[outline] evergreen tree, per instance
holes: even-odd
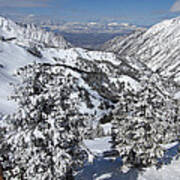
[[[154,80],[154,75],[150,78],[142,80],[142,86],[137,93],[133,92],[128,89],[123,88],[122,93],[121,91],[119,102],[116,108],[113,113],[112,138],[112,147],[119,151],[120,155],[123,159],[124,165],[133,166],[139,166],[144,167],[149,166],[153,164],[157,164],[159,158],[163,156],[165,150],[162,145],[163,144],[177,140],[178,119],[177,118],[177,105],[175,101],[161,91],[161,87],[158,87]]]
[[[72,177],[72,173],[77,167],[81,166],[87,157],[87,150],[82,146],[82,142],[88,122],[88,116],[81,114],[78,110],[78,98],[71,93],[78,91],[75,86],[76,79],[70,74],[65,75],[64,69],[56,65],[44,64],[33,64],[20,69],[16,74],[23,80],[20,84],[14,86],[15,90],[12,99],[18,103],[18,108],[17,112],[4,118],[4,123],[1,128],[4,130],[3,140],[0,145],[1,152],[0,157],[3,168],[8,170],[4,172],[5,178],[14,180],[18,179],[43,180],[51,179],[56,180],[64,180]]]

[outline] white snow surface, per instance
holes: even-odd
[[[85,143],[86,145],[92,152],[96,154],[101,153],[104,151],[106,151],[110,150],[111,145],[110,145],[109,141],[112,139],[109,137],[104,137],[102,138],[97,138],[93,140],[85,140]]]
[[[56,60],[59,60],[63,62],[68,65],[72,65],[71,66],[75,65],[77,59],[80,58],[86,60],[92,61],[96,60],[101,61],[108,61],[114,64],[115,65],[120,65],[121,63],[121,61],[118,61],[114,53],[109,53],[101,51],[89,51],[85,49],[79,48],[71,48],[64,50],[64,49],[46,48],[47,49],[43,49],[42,54],[43,52],[44,57],[51,58],[51,59],[56,58],[60,58]]]
[[[76,176],[76,180],[179,180],[180,178],[180,169],[179,171],[180,163],[180,158],[176,158],[178,154],[178,150],[179,144],[177,143],[173,143],[166,146],[167,150],[167,153],[166,153],[164,158],[163,159],[164,165],[159,169],[152,167],[141,170],[142,171],[135,169],[131,169],[127,172],[123,173],[121,170],[122,163],[120,158],[116,160],[112,160],[108,158],[103,158],[103,156],[99,153],[105,151],[110,150],[110,137],[105,137],[103,138],[99,138],[92,140],[86,140],[85,143],[91,151],[97,155],[98,154],[97,158],[95,159],[94,160],[93,164],[87,164],[84,169],[80,171],[80,173]]]
[[[0,112],[7,113],[13,112],[16,108],[16,104],[14,102],[10,101],[8,101],[8,97],[11,93],[12,92],[12,88],[10,87],[9,83],[14,83],[19,81],[13,76],[13,75],[16,69],[25,65],[31,63],[35,61],[40,61],[38,60],[40,59],[36,58],[28,53],[22,48],[17,46],[17,45],[11,43],[1,42],[0,43],[0,64],[4,67],[0,69]]]

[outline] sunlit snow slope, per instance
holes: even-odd
[[[158,71],[162,75],[172,79],[179,83],[180,83],[180,17],[172,19],[163,21],[153,26],[145,32],[136,32],[123,39],[119,38],[113,39],[115,40],[110,41],[109,46],[104,50],[108,51],[112,51],[118,53],[122,56],[128,56],[133,57],[137,59],[146,64],[150,68],[154,71]]]

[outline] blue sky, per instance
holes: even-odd
[[[180,0],[0,0],[0,14],[21,15],[25,15],[32,14],[36,15],[45,16],[55,17],[63,20],[70,21],[90,21],[101,20],[101,21],[105,20],[123,22],[128,22],[136,24],[145,25],[150,25],[162,20],[162,19],[174,17],[180,15]]]

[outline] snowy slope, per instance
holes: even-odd
[[[90,52],[82,49],[74,48],[63,50],[64,49],[44,48],[40,48],[43,58],[39,58],[30,54],[26,49],[15,44],[11,42],[0,42],[0,65],[1,63],[0,72],[0,82],[1,80],[0,89],[0,112],[7,113],[11,111],[15,110],[16,106],[13,102],[7,100],[7,98],[11,93],[12,89],[8,84],[12,82],[17,82],[17,79],[13,75],[16,69],[17,69],[35,61],[38,62],[48,62],[54,64],[58,64],[62,65],[63,71],[65,76],[70,73],[74,77],[78,79],[77,86],[84,90],[86,98],[82,101],[80,109],[85,113],[96,114],[96,119],[101,118],[104,114],[108,113],[106,106],[110,108],[112,104],[118,97],[118,92],[120,89],[120,84],[124,79],[128,79],[133,88],[135,89],[134,80],[126,75],[121,78],[121,73],[115,72],[111,73],[115,66],[117,70],[121,66],[122,62],[117,59],[113,53],[95,52]],[[117,85],[113,88],[111,88],[113,83]],[[91,107],[92,104],[92,108],[88,107],[88,103]],[[118,76],[116,79],[116,74]],[[111,74],[111,77],[108,75]]]
[[[16,109],[16,104],[12,102],[7,100],[9,95],[11,94],[12,89],[9,84],[9,83],[14,82],[14,83],[18,81],[17,80],[13,75],[16,69],[25,65],[29,63],[31,63],[35,61],[44,62],[48,60],[44,59],[39,59],[35,57],[28,53],[27,52],[26,50],[18,46],[11,43],[1,42],[0,43],[0,65],[1,63],[0,74],[0,112],[7,113],[11,112]]]
[[[72,75],[78,74],[79,83],[83,84],[83,87],[90,96],[91,104],[94,104],[92,109],[88,108],[83,109],[87,112],[91,112],[92,115],[96,112],[101,112],[100,114],[96,113],[96,118],[101,118],[103,114],[108,113],[107,108],[111,107],[111,105],[118,101],[119,97],[118,95],[121,90],[121,85],[124,81],[126,86],[130,86],[133,90],[137,90],[139,87],[139,82],[142,77],[151,75],[152,72],[145,66],[140,62],[135,59],[126,57],[128,58],[123,59],[113,53],[109,53],[97,51],[89,51],[79,48],[62,49],[48,48],[42,48],[42,47],[38,49],[41,53],[43,57],[39,58],[30,54],[25,48],[17,46],[11,42],[0,42],[1,53],[0,60],[0,64],[3,66],[0,69],[0,73],[2,74],[0,78],[2,83],[1,88],[3,99],[3,104],[7,104],[6,100],[6,96],[10,95],[8,83],[14,80],[11,74],[18,68],[33,62],[35,61],[42,62],[50,62],[54,64],[56,63],[64,66],[64,67],[68,73],[70,70]],[[109,102],[108,105],[102,106],[102,101]],[[3,109],[7,109],[6,106],[1,106],[3,112],[8,112]],[[165,85],[161,84],[160,86],[162,87]],[[97,94],[94,97],[93,94]],[[82,103],[82,107],[85,107]],[[8,106],[12,104],[10,103]]]
[[[32,24],[22,25],[23,24],[18,24],[9,19],[5,18],[0,16],[0,37],[2,37],[2,35],[5,39],[12,38],[16,38],[14,41],[18,44],[23,46],[27,46],[28,47],[34,45],[44,45],[50,47],[63,48],[63,49],[71,47],[70,43],[67,42],[62,36],[54,34],[53,32],[48,32],[39,28]]]
[[[150,74],[152,73],[150,69],[145,65],[136,59],[128,57],[122,56],[120,56],[114,53],[101,51],[90,51],[85,49],[79,48],[72,48],[64,50],[63,49],[45,48],[41,50],[41,52],[44,57],[55,60],[57,62],[58,62],[78,68],[82,70],[92,72],[92,71],[96,72],[98,67],[102,72],[106,73],[110,78],[116,77],[118,79],[117,74],[119,76],[124,75],[128,76],[132,79],[136,79],[137,80],[143,74]]]
[[[39,58],[33,56],[25,50],[25,49],[11,43],[4,42],[0,42],[0,62],[1,66],[0,71],[0,82],[1,80],[0,87],[0,100],[1,98],[0,105],[0,112],[7,113],[11,112],[11,111],[15,110],[16,106],[17,105],[12,102],[7,100],[7,97],[12,93],[12,89],[9,85],[9,83],[17,83],[18,81],[14,76],[13,78],[13,73],[19,68],[24,66],[30,63],[37,62],[47,62],[54,63],[56,62],[52,60],[54,59],[47,58],[43,58],[39,59]],[[81,78],[79,73],[72,70],[68,68],[64,68],[65,73],[64,76],[69,73],[73,74],[73,76],[79,79],[78,85],[79,85],[83,86],[86,90],[93,94],[97,97],[98,93],[91,91],[93,92],[90,91],[91,87],[89,87],[89,85],[85,83],[85,81]],[[95,105],[95,107],[99,105],[98,99]],[[88,111],[83,104],[84,108],[83,107],[84,111]],[[96,99],[92,100],[95,104],[94,100]]]
[[[84,98],[84,103],[80,109],[85,112],[92,113],[96,112],[97,116],[99,116],[99,111],[105,111],[105,109],[98,111],[98,106],[102,103],[103,99],[96,89],[91,88],[91,83],[86,82],[89,76],[83,79],[81,76],[86,76],[87,72],[93,73],[97,68],[100,72],[99,68],[94,65],[88,70],[88,64],[86,64],[85,58],[91,62],[95,59],[112,61],[115,59],[113,54],[103,53],[95,52],[97,53],[89,52],[84,51],[86,50],[73,48],[68,50],[69,45],[61,36],[57,36],[50,32],[46,32],[32,25],[28,25],[24,26],[18,24],[6,18],[0,17],[0,36],[3,37],[0,41],[0,83],[0,113],[10,113],[16,109],[16,104],[6,99],[11,94],[12,90],[9,85],[9,83],[18,81],[13,75],[14,71],[17,69],[35,61],[38,62],[43,62],[58,63],[64,66],[64,77],[69,73],[78,79],[77,86],[81,86],[84,90],[86,92],[86,96],[90,96],[88,100],[90,101],[94,108],[88,108],[86,105],[87,98],[88,97]],[[27,51],[27,47],[30,47],[38,44],[37,48],[42,55],[41,59]],[[12,38],[14,37],[18,39],[12,40],[7,40],[8,38]],[[76,67],[76,70],[71,68]],[[100,78],[99,80],[98,80],[100,85]]]
[[[131,48],[134,44],[135,39],[137,39],[142,36],[142,34],[147,30],[143,29],[141,30],[137,30],[130,34],[131,35],[123,36],[118,36],[114,38],[113,39],[108,41],[105,43],[104,44],[101,48],[102,50],[111,52],[115,52],[121,54],[122,51],[123,53],[123,51],[131,49]]]
[[[136,32],[130,35],[122,40],[121,38],[117,38],[109,42],[109,46],[106,47],[106,51],[111,51],[119,53],[122,56],[127,55],[135,58],[148,65],[148,67],[155,71],[158,71],[161,75],[166,76],[173,79],[179,83],[180,83],[180,72],[179,74],[180,66],[180,61],[179,63],[180,55],[180,44],[179,46],[180,38],[180,17],[172,19],[163,21],[155,25],[145,32]]]
[[[110,137],[106,137],[104,138],[98,138],[94,140],[86,140],[85,143],[91,151],[97,155],[96,159],[93,160],[95,161],[91,164],[87,164],[84,169],[82,169],[76,177],[76,180],[130,180],[179,180],[180,178],[180,173],[179,169],[180,163],[180,159],[176,159],[176,158],[178,154],[178,150],[179,144],[175,143],[173,144],[169,144],[167,147],[167,152],[164,157],[163,161],[165,164],[159,169],[154,168],[156,167],[152,167],[141,170],[136,169],[132,169],[126,172],[122,172],[121,169],[122,163],[120,158],[116,160],[113,160],[108,158],[104,158],[102,154],[99,153],[105,151],[110,150]]]
[[[166,20],[156,25],[151,28],[144,34],[138,40],[135,44],[136,47],[130,50],[130,55],[133,55],[137,57],[143,62],[147,63],[149,67],[150,67],[154,70],[158,70],[162,75],[169,76],[175,76],[175,80],[178,80],[179,76],[178,72],[179,70],[179,55],[180,45],[179,47],[180,37],[180,19],[179,17],[174,19]]]

